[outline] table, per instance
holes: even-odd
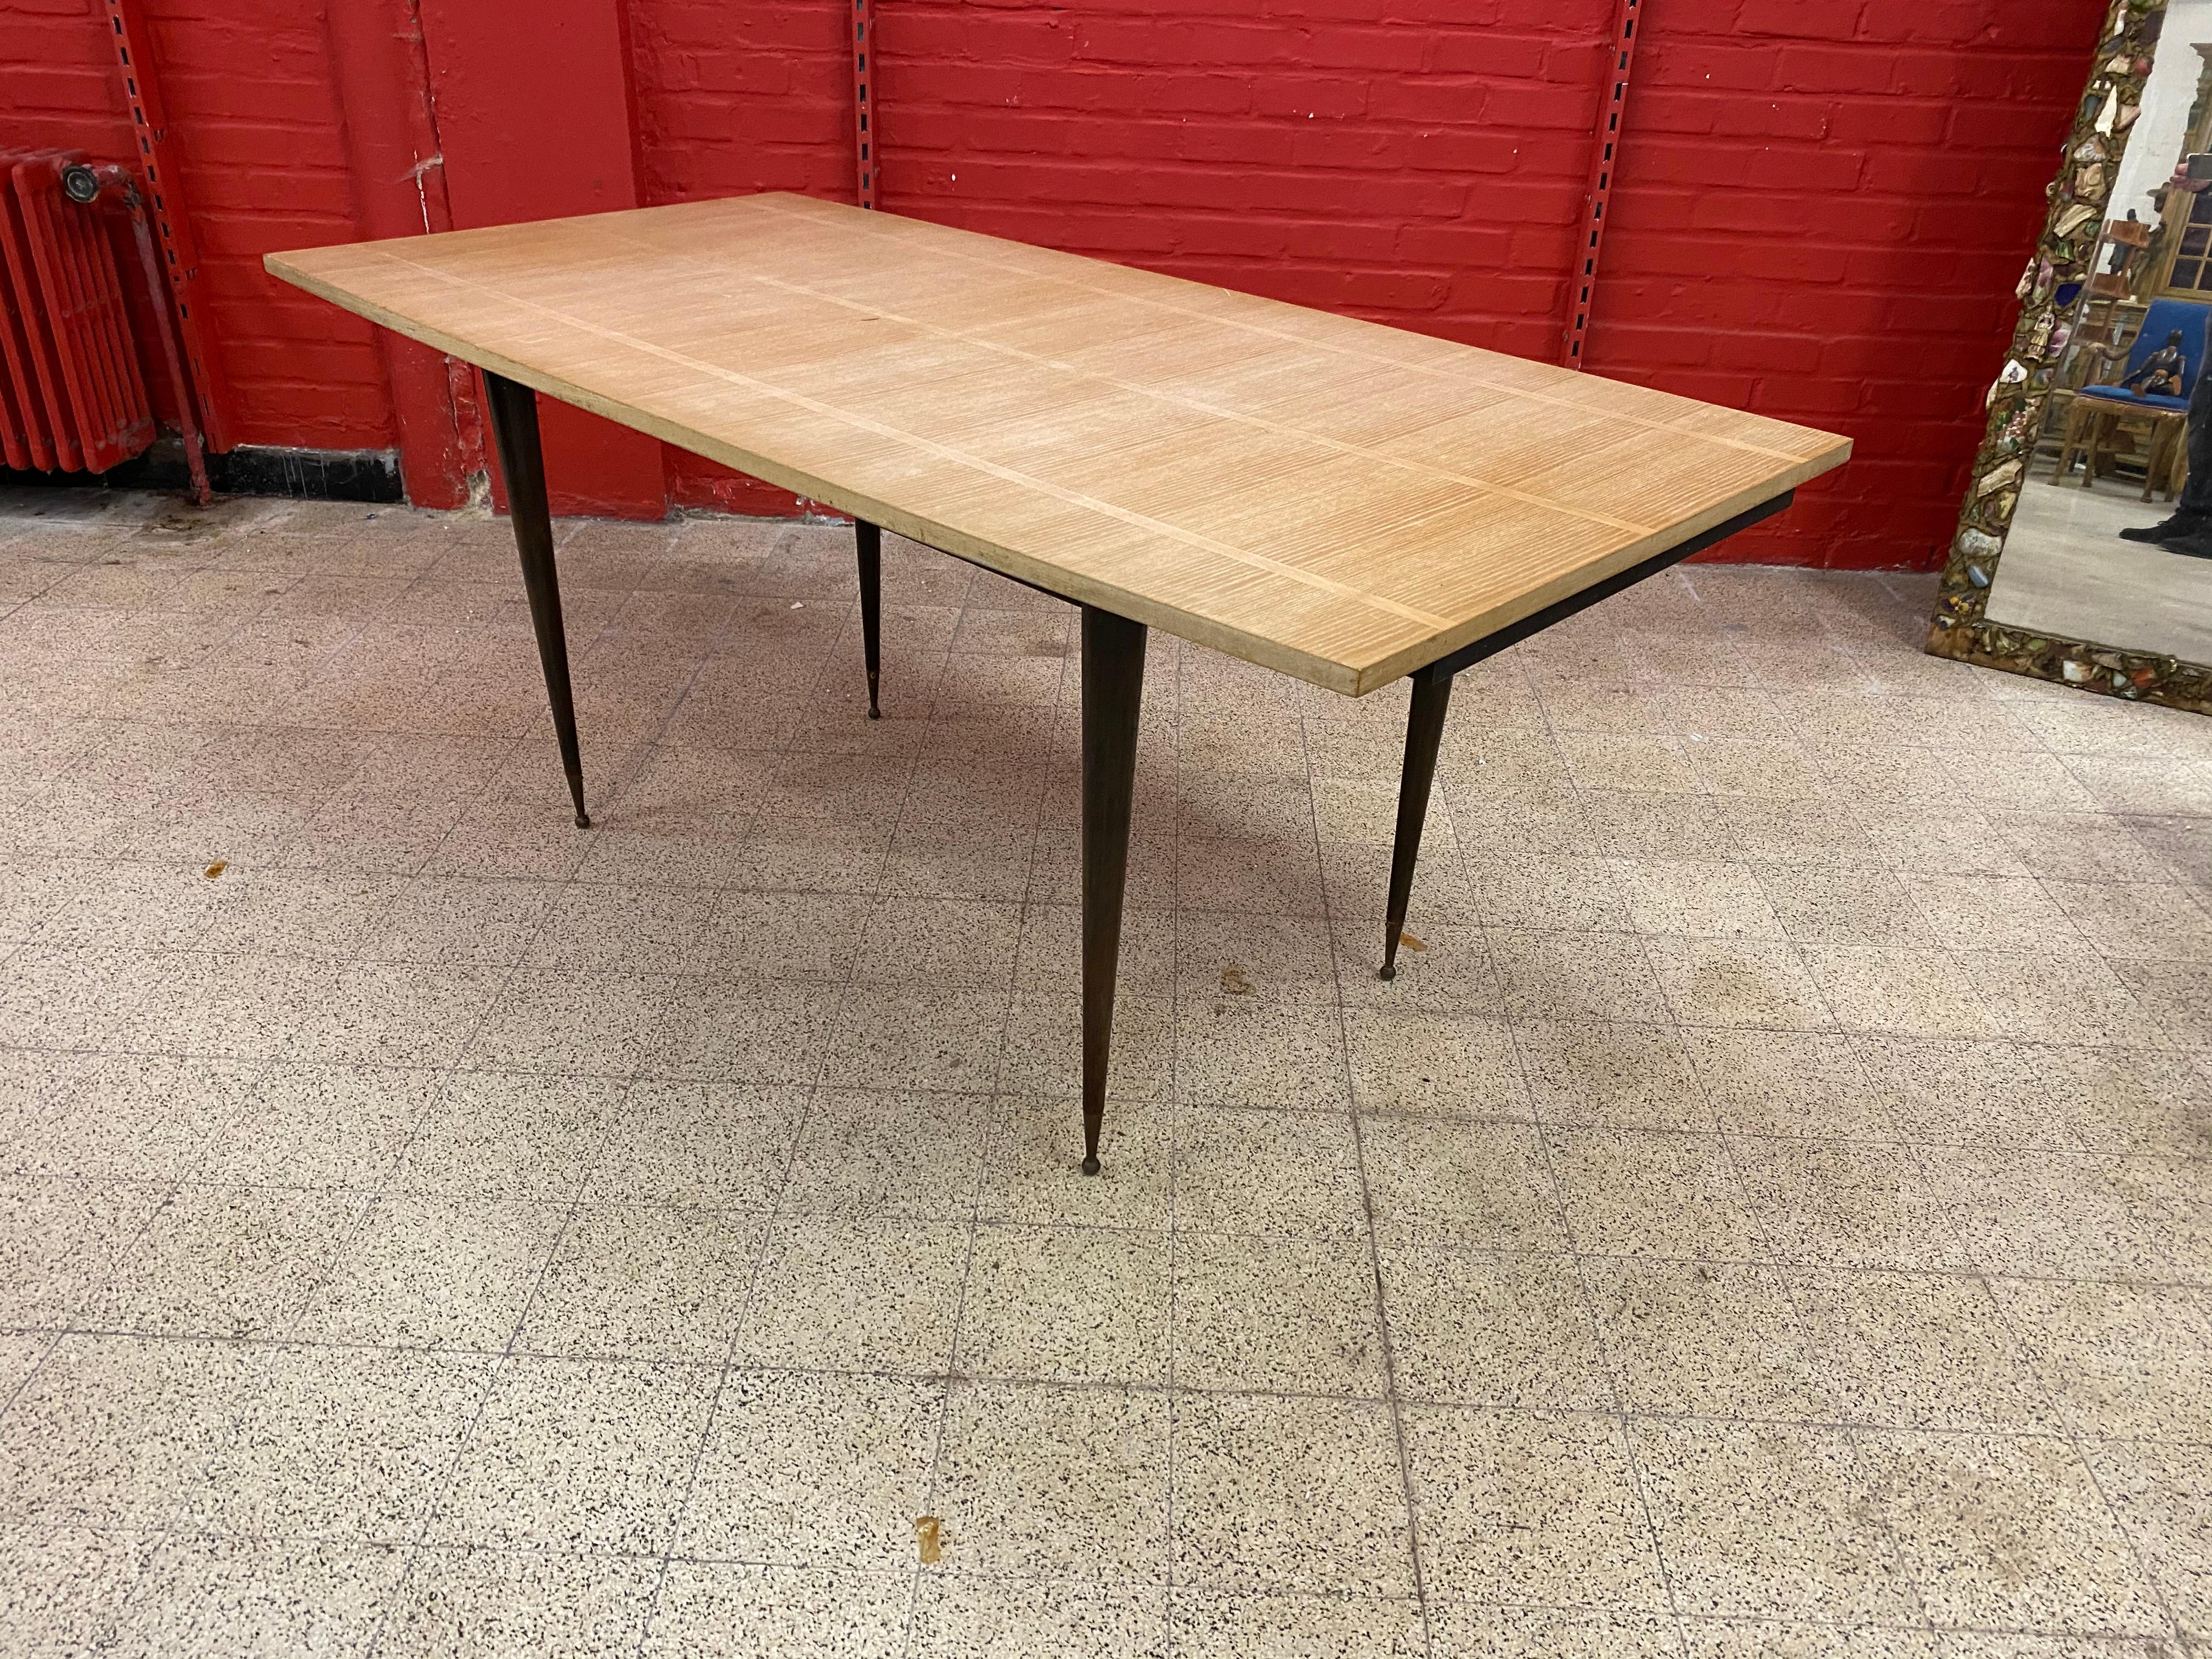
[[[778,193],[270,255],[270,273],[480,368],[577,825],[587,824],[534,400],[545,393],[842,509],[854,517],[871,715],[879,710],[879,532],[884,527],[1081,606],[1084,1171],[1098,1172],[1146,633],[1152,627],[1353,697],[1413,677],[1380,974],[1393,978],[1453,677],[1461,669],[1787,506],[1796,486],[1848,459],[1846,439],[1660,392],[1202,284],[884,214]]]

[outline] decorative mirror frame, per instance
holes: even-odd
[[[2110,190],[2141,104],[2166,0],[2112,0],[2057,176],[2047,190],[2050,208],[2041,240],[2020,283],[2022,307],[2004,364],[1988,396],[1989,416],[1946,565],[1925,648],[1930,653],[2113,696],[2212,714],[2212,665],[2043,634],[1987,620],[1984,611],[2027,467],[2031,465],[2066,337],[2056,295],[2068,281],[2087,282],[2102,237]]]

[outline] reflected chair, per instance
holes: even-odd
[[[2200,302],[2161,298],[2149,306],[2130,349],[2119,383],[2081,387],[2069,406],[2053,483],[2063,482],[2078,458],[2082,461],[2082,487],[2093,489],[2098,476],[2109,473],[2118,453],[2139,453],[2144,461],[2143,501],[2162,486],[2170,499],[2176,490],[2179,459],[2185,450],[2189,395],[2203,365],[2207,320],[2212,307]],[[2130,392],[2124,383],[2139,373],[2144,362],[2176,331],[2181,336],[2182,386],[2179,396]]]

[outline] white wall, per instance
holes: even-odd
[[[2143,222],[2155,224],[2159,217],[2149,192],[2168,177],[2186,137],[2188,118],[2203,61],[2192,48],[2197,42],[2212,42],[2212,0],[2169,0],[2164,28],[2141,113],[2133,129],[2111,200],[2109,217],[2123,220],[2131,207]]]

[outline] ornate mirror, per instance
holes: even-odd
[[[2212,0],[2113,0],[2056,180],[2042,240],[2019,285],[2022,310],[2004,365],[1989,394],[1989,418],[1945,572],[1927,647],[1936,653],[2113,695],[2212,713]]]

